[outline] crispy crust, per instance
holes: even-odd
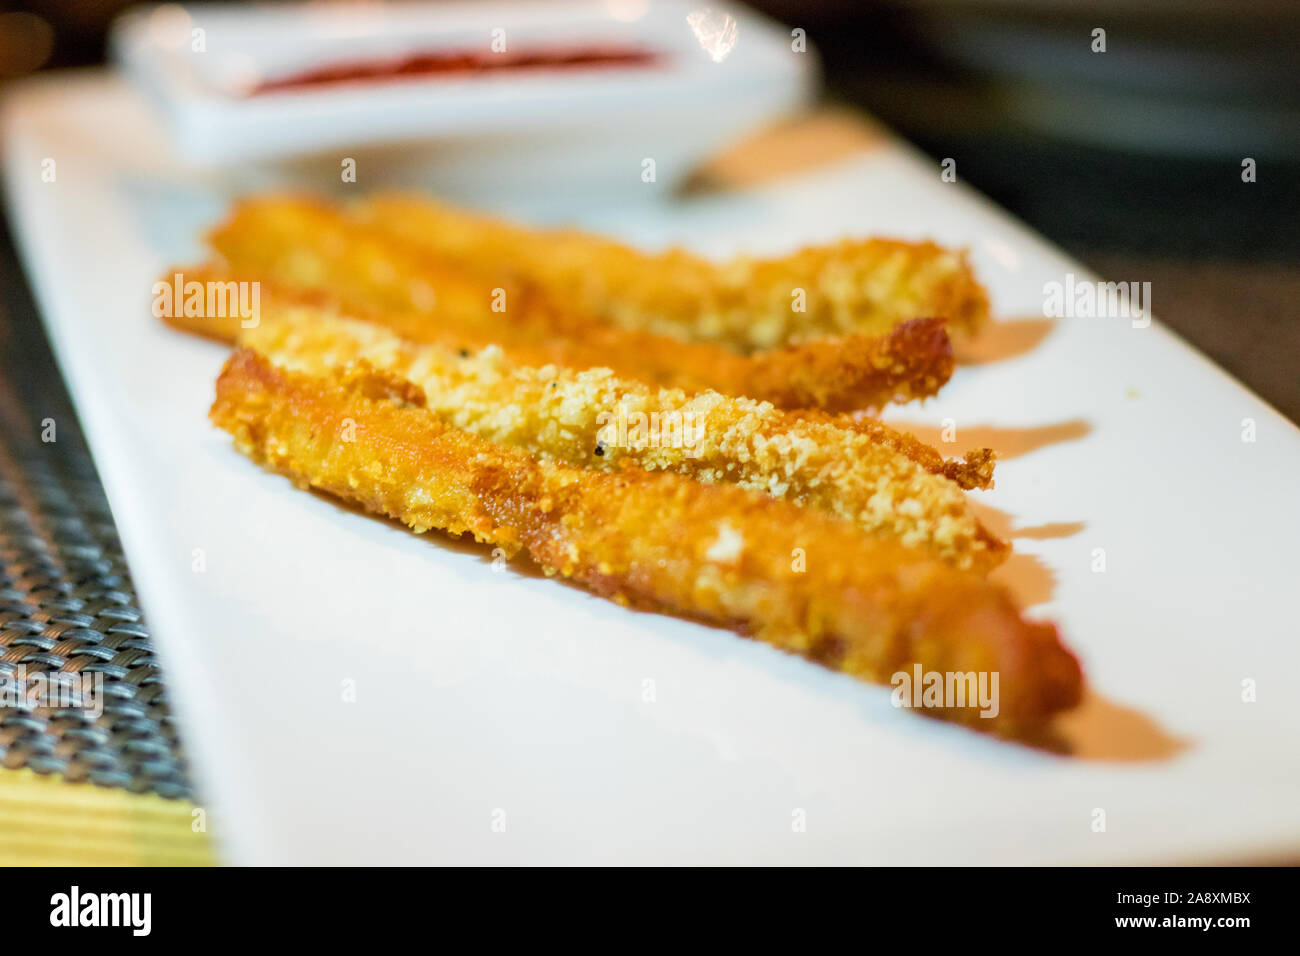
[[[931,473],[949,478],[965,490],[993,488],[996,452],[988,448],[977,448],[966,452],[961,460],[944,458],[940,453],[911,434],[895,430],[877,419],[861,415],[831,414],[816,410],[805,409],[786,413],[791,417],[813,423],[827,424],[857,432],[907,457]]]
[[[944,459],[938,452],[909,434],[899,432],[870,417],[798,407],[785,411],[789,417],[857,431],[913,460],[931,473],[946,476],[965,489],[992,488],[996,454],[988,448],[969,451],[961,461]],[[597,364],[605,356],[601,349],[562,341],[550,346],[514,346],[501,350],[506,361],[514,365],[541,367],[552,365],[577,369],[605,367]],[[489,337],[451,333],[420,318],[408,321],[409,314],[397,314],[377,324],[412,342],[434,344],[457,350],[478,351],[495,346]],[[326,293],[290,289],[272,282],[262,282],[261,298],[267,312],[281,313],[294,308],[316,308],[327,314],[339,315],[339,305]],[[244,332],[236,316],[187,315],[182,313],[162,317],[166,323],[178,329],[230,344],[236,343]],[[233,277],[224,267],[204,266],[180,270],[188,278],[198,281],[224,281]],[[631,380],[669,387],[681,387],[649,375],[628,375]],[[685,391],[713,390],[732,395],[735,390],[714,389],[696,384]],[[564,361],[581,349],[582,361]],[[775,407],[785,410],[790,403],[772,402]],[[171,281],[171,271],[161,281]]]
[[[853,524],[731,485],[706,485],[677,475],[647,472],[631,466],[613,475],[535,459],[521,450],[493,444],[444,423],[389,377],[358,371],[328,378],[285,372],[248,350],[238,350],[218,380],[212,420],[234,436],[238,449],[304,487],[317,488],[402,521],[418,532],[440,528],[515,552],[523,548],[541,565],[618,602],[670,610],[753,634],[763,641],[861,679],[883,683],[918,664],[925,672],[998,672],[1000,687],[998,716],[982,720],[974,708],[955,708],[935,714],[1006,734],[1031,733],[1055,712],[1078,703],[1083,688],[1080,668],[1051,625],[1025,622],[1004,592],[979,576],[924,558],[881,536],[865,535]]]
[[[533,230],[416,196],[381,196],[359,204],[357,214],[389,234],[416,245],[444,263],[455,263],[483,274],[525,283],[550,301],[620,325],[690,341],[713,342],[749,352],[822,336],[856,333],[883,336],[901,321],[923,316],[940,316],[964,334],[973,334],[988,317],[988,295],[972,273],[966,254],[931,243],[883,239],[845,240],[772,259],[736,258],[720,265],[680,249],[649,255],[603,238],[573,230]]]
[[[651,384],[747,396],[785,408],[815,408],[836,413],[880,407],[888,403],[932,396],[950,378],[955,364],[943,321],[919,318],[876,336],[852,334],[743,356],[717,344],[689,343],[647,330],[622,328],[569,308],[557,308],[534,288],[510,275],[485,276],[438,259],[317,201],[289,198],[266,198],[239,202],[227,220],[208,239],[232,273],[301,294],[332,299],[348,314],[384,323],[404,335],[428,338],[476,349],[498,343],[523,364],[559,364],[578,369],[604,367]]]
[[[711,377],[701,374],[699,387],[710,377],[716,390],[750,396],[787,409],[817,408],[828,412],[846,412],[934,396],[950,378],[954,368],[953,351],[943,321],[935,318],[920,318],[903,322],[879,337],[853,335],[824,339],[757,352],[743,358],[727,355],[733,359],[734,380],[728,383],[717,365]]]
[[[495,346],[476,353],[460,353],[441,345],[412,343],[377,325],[349,320],[311,306],[268,308],[264,303],[260,325],[242,332],[240,341],[285,369],[319,375],[360,362],[422,388],[430,409],[450,424],[492,441],[577,466],[616,472],[626,460],[649,470],[671,471],[712,483],[732,483],[847,518],[868,531],[887,531],[904,543],[961,566],[988,569],[1004,559],[1010,549],[981,526],[959,486],[940,474],[947,464],[932,451],[924,466],[907,456],[926,447],[880,425],[876,432],[842,427],[832,419],[819,422],[782,412],[769,404],[707,392],[694,395],[620,379],[607,369],[575,370],[554,366],[513,366]]]
[[[996,455],[992,449],[976,449],[965,453],[963,460],[945,459],[937,451],[911,435],[892,429],[873,417],[801,407],[790,393],[786,402],[760,398],[785,411],[790,421],[801,420],[856,431],[906,456],[931,473],[949,478],[965,490],[992,488]],[[608,358],[601,349],[564,341],[551,345],[514,346],[500,349],[504,362],[522,367],[544,367],[552,365],[573,369],[610,368],[597,364],[601,358]],[[389,329],[408,341],[473,352],[495,347],[489,337],[448,332],[419,318],[409,322],[405,314],[388,317],[388,321],[371,323]],[[261,295],[264,313],[283,315],[295,309],[318,309],[323,316],[341,316],[340,307],[327,293],[304,291],[263,281]],[[237,316],[186,315],[182,313],[163,316],[164,322],[178,329],[232,345],[246,335]],[[623,387],[639,382],[687,391],[718,391],[724,394],[735,394],[736,390],[711,388],[686,377],[688,388],[649,374],[630,374]],[[229,280],[232,276],[224,267],[200,266],[171,271],[159,281],[169,281],[174,271],[200,282]],[[763,373],[778,379],[776,360]],[[617,363],[625,369],[629,364],[636,368],[635,358],[632,363]],[[899,331],[903,335],[914,334],[910,328]],[[565,361],[579,353],[580,361]],[[774,356],[790,350],[776,350]]]

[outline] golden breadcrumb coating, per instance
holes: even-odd
[[[936,475],[943,475],[965,488],[992,488],[995,456],[990,448],[967,451],[964,460],[948,459],[910,434],[898,432],[875,419],[798,406],[793,393],[779,396],[790,401],[772,401],[771,397],[760,399],[780,408],[797,407],[786,414],[815,423],[834,425],[865,434],[878,444],[887,445]],[[597,368],[607,352],[589,342],[571,342],[561,339],[553,345],[512,346],[502,350],[503,359],[513,364],[540,367],[552,364],[574,369]],[[377,323],[414,342],[424,342],[459,350],[481,350],[496,344],[488,337],[447,332],[417,316],[412,320],[408,313],[396,313]],[[339,315],[339,304],[323,291],[305,291],[264,281],[259,292],[264,312],[280,315],[295,308],[315,308],[325,315]],[[189,315],[181,310],[164,316],[166,324],[222,342],[236,343],[243,331],[238,315]],[[616,370],[630,380],[680,388],[683,380],[692,392],[713,391],[736,395],[737,388],[716,388],[720,375],[711,376],[712,384],[702,384],[687,376],[635,375],[639,368],[635,357]],[[195,282],[228,282],[234,276],[223,267],[176,268],[159,281],[170,282],[175,271]],[[763,362],[761,374],[779,379],[775,368],[780,356],[797,350],[782,349],[749,357]],[[913,325],[907,323],[894,333],[899,338],[914,335]],[[770,389],[756,389],[770,395],[781,388],[779,382]]]
[[[858,431],[908,457],[932,473],[946,476],[965,489],[992,488],[995,454],[987,448],[966,452],[963,460],[945,460],[938,452],[909,434],[895,431],[878,420],[857,414],[833,413],[820,409],[796,408],[785,413],[791,417]],[[504,360],[514,365],[541,367],[552,365],[576,369],[596,368],[604,352],[585,343],[562,341],[549,345],[512,345],[501,350]],[[412,342],[427,343],[470,352],[500,346],[490,337],[448,332],[420,317],[411,317],[409,313],[394,313],[378,321],[373,314],[365,320],[389,329]],[[265,312],[275,315],[297,308],[314,308],[326,315],[341,316],[340,304],[324,291],[311,292],[262,281],[260,298]],[[163,316],[164,321],[178,329],[234,345],[243,333],[240,317],[233,315],[188,314],[180,312]],[[188,280],[229,282],[234,276],[224,267],[201,266],[171,271],[159,281],[170,282],[174,271],[181,271]],[[614,370],[630,379],[674,388],[677,378],[625,372],[628,363],[641,372],[635,360],[613,363],[621,367]],[[715,389],[687,378],[692,391],[717,391],[735,395],[735,390]],[[583,361],[564,361],[576,353],[580,351]],[[767,398],[774,406],[785,409],[787,404]],[[895,334],[910,335],[910,329],[899,328]],[[794,350],[776,350],[775,354]]]
[[[964,489],[988,489],[992,487],[997,454],[991,448],[978,448],[965,452],[962,459],[946,459],[936,450],[911,434],[895,430],[877,419],[857,414],[832,414],[813,409],[806,409],[786,412],[791,417],[814,423],[828,424],[858,432],[908,457],[931,473],[945,476]]]
[[[549,573],[560,573],[615,601],[676,612],[729,627],[863,680],[885,683],[919,665],[924,672],[996,672],[999,676],[998,714],[983,720],[972,706],[933,713],[1004,734],[1031,733],[1054,713],[1078,703],[1084,686],[1077,660],[1061,644],[1054,626],[1024,621],[1005,592],[980,575],[920,556],[883,536],[867,535],[852,523],[731,485],[707,485],[675,474],[648,472],[629,465],[614,475],[543,460],[453,428],[423,406],[418,388],[360,367],[326,378],[279,370],[255,353],[240,349],[228,362],[218,382],[211,420],[234,436],[237,449],[303,487],[317,488],[403,522],[418,532],[439,529],[501,547],[509,554],[524,550]]]
[[[848,239],[771,259],[735,258],[720,265],[680,249],[649,255],[607,239],[574,230],[530,229],[419,197],[398,195],[373,198],[357,205],[358,215],[387,232],[412,243],[444,262],[529,285],[553,303],[623,326],[687,340],[724,344],[743,351],[765,349],[822,336],[856,333],[882,336],[901,321],[924,316],[939,316],[965,334],[973,334],[988,317],[988,296],[973,274],[965,253],[927,242],[908,242],[886,239]]]
[[[407,341],[379,325],[345,319],[309,305],[270,310],[264,303],[259,326],[241,331],[240,342],[284,368],[318,376],[359,362],[423,389],[429,409],[459,429],[548,458],[603,471],[616,471],[628,460],[647,470],[673,471],[711,483],[732,483],[845,517],[869,531],[882,531],[962,567],[989,568],[1005,558],[1008,548],[980,525],[960,487],[902,454],[890,442],[860,430],[798,418],[765,403],[708,392],[694,395],[620,379],[608,369],[514,366],[496,346],[474,353]]]
[[[745,355],[715,344],[691,343],[640,329],[625,329],[568,308],[554,306],[507,275],[486,279],[473,270],[444,262],[320,202],[290,197],[268,197],[238,202],[229,217],[208,239],[233,275],[336,301],[346,313],[387,324],[405,335],[433,335],[443,342],[453,337],[471,349],[498,343],[526,364],[560,364],[575,368],[610,367],[620,374],[654,384],[746,396],[787,408],[815,408],[835,412],[880,408],[886,404],[931,396],[950,378],[954,365],[951,344],[942,320],[922,317],[873,336],[853,334]]]

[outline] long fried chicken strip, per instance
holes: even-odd
[[[498,443],[518,447],[546,458],[613,473],[629,460],[647,470],[672,471],[708,482],[732,483],[841,516],[869,531],[883,531],[960,567],[987,569],[1004,559],[1009,548],[981,526],[959,486],[902,454],[889,443],[858,430],[809,421],[764,403],[707,392],[694,395],[620,379],[607,369],[576,370],[550,365],[541,368],[512,365],[498,347],[464,354],[440,345],[412,343],[379,326],[338,317],[320,309],[302,306],[276,310],[263,305],[260,325],[243,331],[239,341],[285,369],[319,375],[360,362],[423,388],[428,408],[452,425]]]
[[[788,401],[769,402],[778,408],[797,407],[784,413],[790,417],[863,433],[877,444],[890,447],[935,475],[942,475],[965,488],[992,488],[995,455],[991,449],[968,450],[963,459],[948,459],[910,434],[899,432],[873,418],[802,407],[787,393]],[[548,365],[579,369],[609,367],[600,361],[612,357],[591,342],[560,341],[522,346],[516,342],[502,351],[505,361],[514,365],[541,367]],[[392,312],[373,321],[414,342],[430,343],[461,351],[480,351],[495,346],[494,337],[446,330],[408,312]],[[176,328],[233,345],[243,336],[242,320],[234,311],[208,312],[197,304],[193,311],[180,307],[161,318]],[[339,303],[324,291],[294,289],[271,282],[260,282],[260,301],[269,315],[281,315],[296,308],[315,308],[326,316],[339,316]],[[176,275],[202,286],[234,283],[234,276],[223,267],[208,266],[174,270],[158,280],[164,284],[174,284]],[[628,363],[637,368],[634,360],[617,363],[629,379],[676,389],[681,378],[665,382],[653,375],[628,375]],[[688,392],[719,392],[736,395],[738,389],[715,389],[685,377]],[[910,330],[900,329],[897,334],[910,334]]]
[[[866,535],[849,522],[730,485],[707,485],[676,475],[628,467],[614,475],[541,460],[451,427],[422,405],[418,388],[377,372],[356,370],[329,378],[285,372],[249,350],[238,350],[218,380],[212,420],[234,436],[237,449],[302,486],[316,488],[402,521],[418,532],[437,528],[516,552],[522,548],[544,569],[573,579],[615,601],[676,612],[738,629],[779,648],[864,680],[884,683],[918,665],[926,673],[996,672],[999,676],[998,714],[984,719],[974,707],[952,707],[940,715],[1005,734],[1031,733],[1054,713],[1079,701],[1083,682],[1077,660],[1062,645],[1053,626],[1023,620],[1004,591],[980,576],[925,558],[884,537]]]
[[[912,460],[930,473],[947,477],[964,489],[992,488],[995,458],[993,451],[986,448],[967,452],[963,460],[947,459],[912,435],[897,431],[875,419],[854,415],[802,408],[784,412],[787,424],[799,420],[856,431]],[[501,350],[504,363],[521,367],[554,365],[573,369],[608,368],[597,363],[608,356],[588,343],[560,343],[554,346],[514,345]],[[491,337],[451,332],[409,313],[391,313],[385,321],[371,323],[391,330],[411,342],[429,344],[471,353],[495,347]],[[322,319],[341,318],[340,306],[328,293],[296,290],[264,281],[260,287],[260,311],[272,319],[315,309]],[[192,310],[180,308],[163,316],[164,321],[179,329],[231,344],[250,334],[241,327],[242,318],[232,310],[210,313],[197,306]],[[158,281],[173,285],[177,274],[203,288],[216,283],[228,284],[236,280],[226,269],[208,266],[172,271]],[[633,388],[632,382],[648,382],[667,387],[650,376],[631,375],[622,380],[621,388]],[[581,349],[584,361],[565,361]],[[702,386],[685,391],[722,391]],[[786,403],[771,402],[778,408],[785,409]]]
[[[439,260],[317,201],[274,196],[237,203],[228,220],[210,234],[209,241],[234,275],[334,299],[348,313],[389,325],[403,334],[459,338],[466,348],[498,344],[529,364],[555,363],[577,368],[605,367],[652,384],[746,396],[787,408],[815,408],[833,412],[860,410],[932,395],[950,378],[955,360],[943,321],[917,318],[879,336],[851,335],[745,355],[708,343],[687,343],[662,335],[585,318],[578,310],[555,307],[508,276],[485,277]]]
[[[736,258],[720,265],[680,249],[650,255],[601,237],[573,230],[533,230],[420,197],[396,195],[374,198],[359,205],[359,214],[388,233],[414,243],[446,264],[457,264],[490,276],[523,281],[550,300],[618,325],[694,341],[724,344],[745,351],[768,348],[821,336],[855,333],[883,336],[901,321],[924,316],[939,316],[964,333],[973,333],[988,317],[988,295],[974,276],[965,254],[932,243],[881,239],[845,240],[772,259]]]

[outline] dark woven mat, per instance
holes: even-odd
[[[29,768],[35,772],[168,797],[192,797],[186,764],[147,626],[138,607],[107,502],[6,238],[0,233],[0,681],[9,692],[0,702],[0,760],[5,768]],[[103,689],[89,699],[53,689],[57,680],[63,688]]]

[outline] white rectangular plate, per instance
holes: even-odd
[[[1065,727],[1074,756],[1039,752],[893,709],[888,694],[728,633],[663,616],[633,613],[551,580],[493,567],[488,553],[435,535],[418,536],[294,488],[243,459],[205,418],[225,349],[170,331],[150,316],[150,285],[167,264],[196,257],[198,232],[222,213],[229,198],[218,183],[179,166],[143,106],[117,80],[58,77],[22,90],[8,102],[5,131],[7,187],[26,263],[115,512],[133,573],[164,662],[211,824],[230,863],[552,862],[1018,863],[1236,861],[1300,852],[1300,714],[1295,606],[1300,432],[1163,328],[1116,319],[1062,319],[1036,347],[1000,361],[961,367],[939,400],[894,415],[971,436],[996,433],[1006,448],[1062,438],[999,464],[997,490],[978,497],[1014,516],[1021,566],[1006,573],[1021,591],[1050,598],[1032,612],[1055,619],[1082,660],[1095,695]],[[1087,273],[903,147],[886,141],[852,159],[765,188],[631,210],[573,207],[568,218],[652,247],[676,241],[709,252],[774,252],[843,235],[890,233],[969,245],[1002,319],[1041,318],[1044,283]],[[1256,681],[1256,702],[1243,702],[1243,681]],[[55,160],[56,181],[42,181],[44,159]]]

